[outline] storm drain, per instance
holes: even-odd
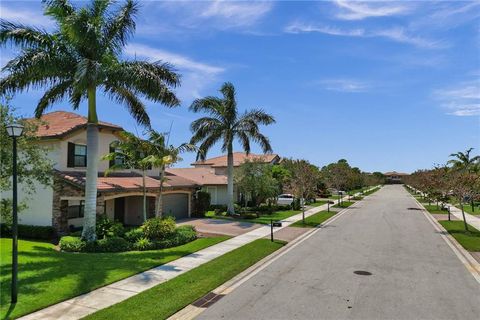
[[[220,294],[216,294],[212,292],[209,292],[209,293],[192,303],[193,306],[201,308],[207,308],[225,296],[226,295]]]
[[[367,271],[357,270],[358,271],[354,271],[353,273],[359,275],[368,276],[372,275],[372,273]]]

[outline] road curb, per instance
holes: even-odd
[[[415,201],[417,205],[421,210],[424,215],[427,219],[439,233],[443,239],[452,250],[465,267],[472,275],[480,285],[480,263],[465,249],[461,245],[454,237],[450,235],[448,231],[434,218],[416,198],[412,196]]]
[[[361,200],[356,201],[354,204],[340,211],[328,219],[318,226],[306,232],[293,240],[283,247],[262,259],[256,263],[223,284],[211,291],[214,297],[220,296],[222,297],[230,293],[264,269],[287,253],[322,229],[322,226],[327,226],[344,215],[349,212],[349,208],[354,207],[375,193],[366,196]],[[207,307],[200,307],[190,304],[168,318],[167,320],[188,320],[193,319],[199,315],[207,309]],[[383,188],[381,186],[376,192]]]

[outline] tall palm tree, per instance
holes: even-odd
[[[149,134],[148,142],[150,147],[150,155],[143,160],[153,168],[159,168],[159,189],[156,206],[155,213],[157,217],[162,217],[162,200],[163,184],[165,180],[165,171],[167,167],[183,159],[180,156],[181,153],[186,152],[196,151],[197,149],[194,145],[186,143],[181,144],[177,147],[168,144],[170,133],[166,140],[164,134],[151,130]]]
[[[123,104],[139,124],[149,127],[150,122],[144,105],[138,96],[172,107],[179,105],[179,101],[171,89],[179,84],[179,75],[173,71],[169,64],[158,62],[151,63],[137,60],[121,60],[121,54],[128,40],[135,30],[135,16],[138,10],[138,4],[133,0],[126,0],[124,4],[113,9],[111,5],[113,1],[103,0],[93,0],[86,6],[77,8],[67,0],[44,0],[45,14],[54,19],[56,26],[55,32],[50,33],[42,29],[2,20],[0,22],[0,45],[10,44],[21,49],[19,55],[7,63],[1,71],[7,74],[0,82],[0,95],[21,92],[30,88],[46,88],[45,93],[38,103],[34,114],[39,117],[54,103],[68,99],[74,110],[78,109],[82,101],[88,100],[87,146],[88,150],[85,197],[85,211],[82,238],[88,241],[95,240],[97,180],[98,162],[98,123],[96,97],[98,90],[118,103]]]
[[[191,128],[193,135],[190,142],[193,144],[201,143],[198,148],[197,159],[204,160],[209,149],[217,142],[222,142],[222,151],[227,153],[227,174],[228,214],[234,214],[233,195],[233,143],[237,138],[246,154],[250,153],[250,141],[252,140],[260,145],[264,153],[272,152],[272,150],[269,139],[259,131],[259,124],[268,125],[275,122],[274,118],[260,109],[254,109],[239,115],[238,112],[234,85],[226,81],[222,86],[220,90],[223,97],[221,98],[210,96],[195,100],[190,107],[190,110],[194,112],[203,112],[209,115],[196,120],[191,124]]]
[[[474,148],[470,148],[464,152],[459,152],[451,154],[449,156],[455,158],[450,160],[449,159],[448,164],[451,164],[454,169],[457,169],[471,172],[476,170],[480,161],[480,155],[478,155],[473,157],[469,156]]]

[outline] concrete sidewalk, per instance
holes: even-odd
[[[135,275],[79,296],[51,306],[25,316],[19,319],[30,320],[39,319],[46,320],[63,319],[68,320],[79,319],[84,317],[97,311],[118,303],[146,290],[169,280],[233,250],[253,241],[264,237],[270,234],[270,225],[263,225],[256,229],[186,256]],[[293,223],[302,219],[302,212],[281,221],[283,226],[274,228],[274,232],[287,227]],[[319,212],[327,209],[327,204],[305,211],[305,218]],[[334,200],[335,204],[339,201]]]

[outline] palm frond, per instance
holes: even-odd
[[[112,43],[112,47],[118,50],[122,47],[125,46],[130,36],[132,36],[135,30],[136,26],[134,18],[138,11],[138,4],[132,0],[128,0],[114,15],[107,23],[105,29],[105,43]]]
[[[40,118],[47,108],[53,104],[62,100],[68,95],[70,94],[71,90],[71,86],[73,81],[67,80],[53,86],[48,90],[44,94],[37,105],[35,112],[35,117]]]
[[[195,112],[195,113],[200,112],[204,112],[213,116],[217,118],[222,117],[223,102],[222,99],[212,96],[207,96],[207,97],[199,99],[195,99],[189,108],[189,110]]]
[[[245,112],[239,120],[240,121],[244,120],[242,119],[247,119],[252,121],[258,124],[268,125],[272,124],[276,122],[273,116],[265,112],[264,110],[260,109],[252,109],[251,111]]]
[[[0,45],[5,46],[7,43],[24,48],[42,48],[51,47],[53,44],[54,36],[49,34],[44,30],[38,28],[27,26],[21,24],[9,22],[3,19],[0,19]]]
[[[120,87],[106,87],[105,92],[110,95],[111,98],[122,104],[126,106],[127,109],[135,120],[140,124],[150,128],[150,119],[146,111],[145,105],[137,98],[133,92],[126,88]]]

